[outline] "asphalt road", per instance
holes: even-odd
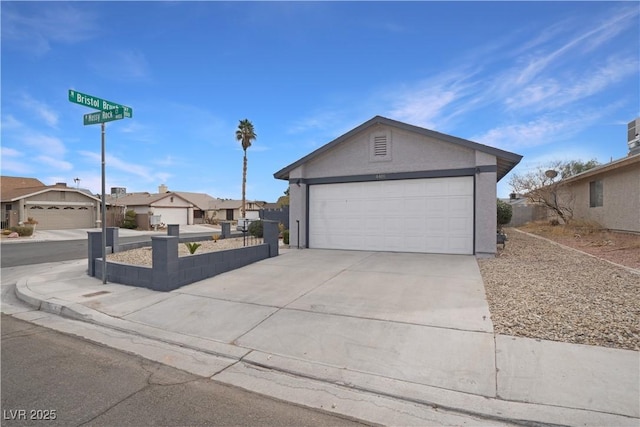
[[[326,413],[297,406],[202,378],[167,366],[51,330],[2,314],[1,330],[2,426],[77,426],[81,425],[102,426],[140,426],[153,425],[176,426],[362,426],[362,424]]]
[[[82,259],[87,257],[87,239],[77,240],[7,243],[0,245],[0,268],[63,261],[78,259]],[[119,237],[119,243],[128,243],[146,241],[152,241],[149,235],[137,237]],[[182,235],[181,238],[194,237],[210,236],[210,233],[191,233]]]

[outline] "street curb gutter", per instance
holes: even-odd
[[[53,297],[46,300],[29,289],[29,277],[18,280],[15,290],[17,298],[41,311],[148,339],[215,356],[234,360],[238,362],[211,377],[219,381],[268,395],[275,380],[282,389],[285,383],[291,383],[289,393],[279,397],[284,400],[299,393],[299,385],[292,385],[296,381],[310,381],[350,392],[360,392],[379,397],[394,399],[405,403],[423,405],[430,410],[437,409],[472,417],[527,426],[554,425],[602,425],[637,426],[638,419],[621,415],[578,409],[511,401],[471,394],[388,378],[273,354],[163,330],[123,319],[112,317],[78,303],[72,303]],[[261,371],[259,375],[254,374],[256,370]]]

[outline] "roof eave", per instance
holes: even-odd
[[[498,164],[497,181],[499,181],[511,171],[521,160],[523,156],[461,138],[441,133],[431,130],[379,116],[376,116],[366,122],[319,148],[295,162],[274,173],[274,178],[285,180],[289,180],[289,173],[293,170],[309,161],[365,129],[376,124],[382,124],[391,126],[438,139],[479,151],[495,156]]]

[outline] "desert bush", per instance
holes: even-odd
[[[31,236],[33,233],[33,229],[32,227],[22,226],[15,226],[10,228],[10,230],[14,232],[17,232],[19,236]]]
[[[185,245],[188,249],[190,253],[190,254],[194,254],[196,251],[201,245],[200,243],[194,242],[186,242]]]
[[[498,199],[497,202],[497,221],[498,229],[501,230],[504,225],[508,224],[511,220],[513,211],[511,205],[505,202]]]
[[[283,243],[285,244],[289,244],[289,230],[284,230],[283,233]]]
[[[134,210],[128,210],[125,214],[125,216],[122,227],[128,229],[133,229],[137,228],[136,218],[136,214]]]
[[[250,223],[248,230],[249,234],[253,236],[258,238],[262,238],[263,236],[263,222],[262,220],[258,220]]]

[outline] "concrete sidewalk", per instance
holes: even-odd
[[[203,376],[289,401],[376,422],[395,425],[533,423],[568,425],[600,425],[636,426],[640,425],[640,356],[639,352],[494,335],[479,269],[473,257],[437,255],[308,250],[283,250],[281,255],[166,293],[116,284],[105,284],[86,275],[86,260],[64,264],[20,279],[15,290],[20,299],[44,311],[138,336],[146,345],[119,339],[128,350]],[[36,321],[43,317],[41,312],[22,313],[22,319]],[[96,331],[84,333],[89,340],[107,340]],[[186,359],[176,356],[177,348],[189,354]],[[391,410],[391,404],[404,405],[401,410]],[[172,346],[170,350],[160,350],[160,343]]]

